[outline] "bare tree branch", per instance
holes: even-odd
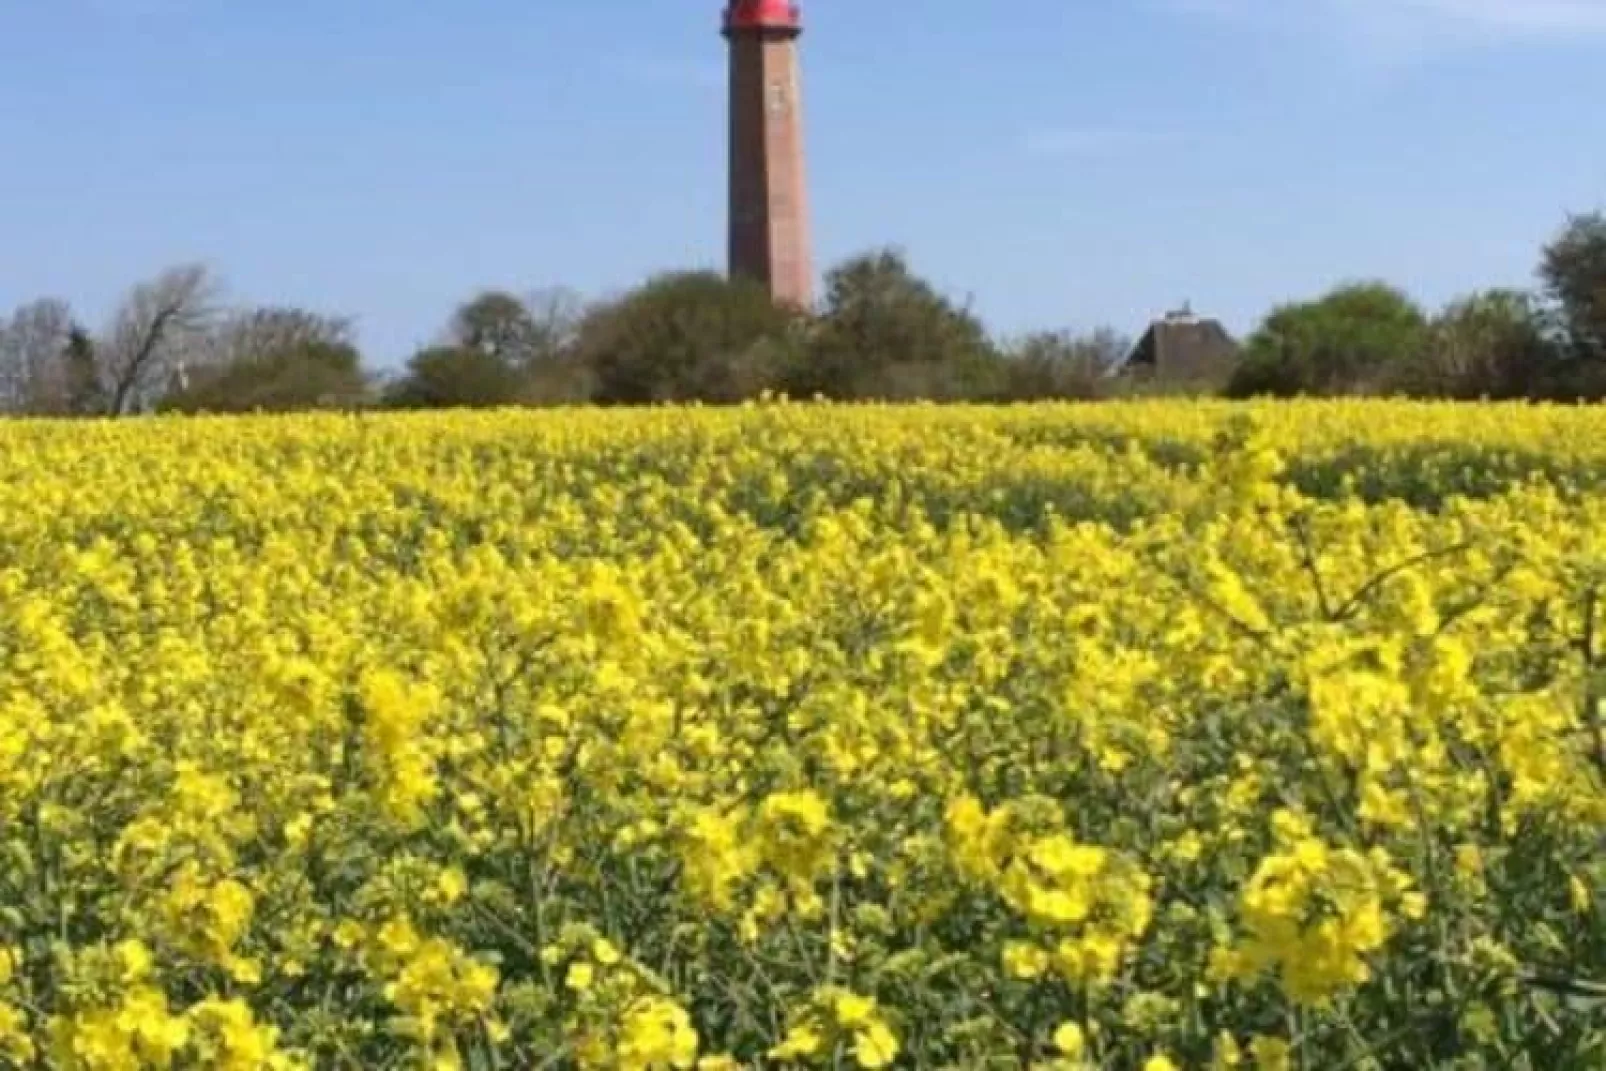
[[[48,411],[52,408],[50,403],[61,378],[61,359],[75,327],[71,311],[66,303],[55,299],[42,299],[19,308],[9,320],[0,317],[0,412],[22,413]]]
[[[559,287],[536,290],[523,300],[535,327],[535,345],[526,356],[527,363],[550,361],[566,354],[576,341],[579,326],[586,312],[585,302],[574,291]]]
[[[520,370],[534,369],[563,355],[574,340],[584,305],[574,293],[561,289],[538,290],[524,297],[500,290],[483,291],[456,310],[441,340],[442,346],[470,350]]]
[[[166,376],[182,371],[181,356],[209,329],[215,317],[215,285],[204,267],[192,265],[169,270],[151,281],[137,286],[128,296],[96,350],[104,413],[121,416],[150,401]]]
[[[354,330],[349,318],[329,316],[296,307],[266,306],[235,310],[223,317],[214,328],[198,338],[185,360],[191,369],[229,367],[243,363],[259,361],[313,346],[349,346],[354,344]]]

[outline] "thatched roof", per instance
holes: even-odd
[[[1228,377],[1238,361],[1239,344],[1218,320],[1198,317],[1187,307],[1152,322],[1123,365],[1122,372],[1172,381],[1216,380]]]

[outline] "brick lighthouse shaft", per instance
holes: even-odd
[[[724,14],[724,32],[730,47],[730,143],[729,268],[733,276],[751,278],[766,286],[777,302],[808,308],[813,299],[813,275],[803,143],[801,84],[798,45],[802,25],[798,8],[785,0],[731,0]]]

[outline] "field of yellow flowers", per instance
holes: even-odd
[[[1598,1069],[1606,1067],[1606,410],[1340,402],[1267,406],[1142,402],[1012,409],[815,406],[0,425],[0,1067],[82,1069],[1061,1069]]]

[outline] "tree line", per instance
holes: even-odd
[[[1606,215],[1573,216],[1541,254],[1537,289],[1480,291],[1431,314],[1399,289],[1380,282],[1349,283],[1313,300],[1278,305],[1247,338],[1235,370],[1214,382],[1157,383],[1122,367],[1132,343],[1117,330],[1036,332],[1014,339],[994,339],[970,308],[940,292],[893,249],[863,253],[829,270],[820,307],[807,312],[777,307],[759,285],[702,271],[666,272],[623,294],[589,303],[564,290],[525,295],[489,289],[454,310],[436,340],[390,374],[376,373],[362,360],[351,321],[295,307],[228,308],[212,275],[196,265],[172,269],[131,289],[104,327],[92,332],[60,299],[39,299],[0,319],[0,413],[46,416],[118,416],[148,412],[270,412],[377,407],[402,409],[684,402],[732,403],[770,392],[801,398],[1002,402],[1100,398],[1146,391],[1210,391],[1236,397],[1359,394],[1462,398],[1573,400],[1606,398]]]
[[[1575,215],[1541,253],[1537,290],[1491,289],[1468,295],[1430,315],[1399,289],[1377,281],[1344,285],[1315,300],[1283,305],[1273,310],[1246,342],[1242,359],[1226,390],[1230,396],[1376,394],[1463,399],[1600,400],[1606,397],[1606,214]]]

